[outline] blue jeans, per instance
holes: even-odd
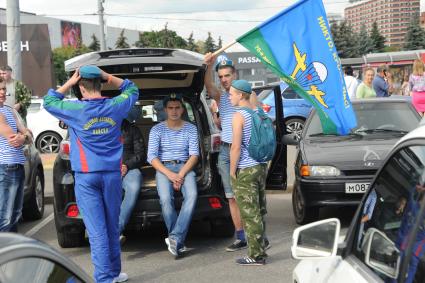
[[[224,144],[220,146],[220,152],[219,152],[217,165],[219,173],[221,177],[222,182],[226,198],[230,199],[235,197],[234,193],[231,186],[230,171],[230,149],[229,145],[225,144]]]
[[[195,172],[191,171],[185,175],[184,183],[181,189],[184,199],[178,217],[174,203],[174,190],[171,182],[165,175],[158,171],[157,170],[156,175],[157,190],[159,194],[163,217],[169,234],[169,238],[176,240],[178,248],[183,246],[191,221],[197,198],[197,189]],[[170,170],[177,173],[184,164],[163,164]]]
[[[22,164],[0,164],[0,231],[5,232],[11,231],[12,228],[16,226],[22,214],[24,187],[25,174],[24,167]]]
[[[140,170],[136,168],[128,171],[124,177],[122,182],[122,186],[124,191],[124,198],[121,204],[121,208],[119,220],[119,230],[121,234],[125,228],[125,227],[128,222],[138,197],[143,178]]]

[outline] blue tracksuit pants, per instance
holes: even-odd
[[[75,193],[78,206],[83,218],[89,238],[92,260],[94,267],[94,277],[96,282],[101,283],[111,283],[114,277],[118,276],[121,270],[121,266],[119,236],[119,221],[120,207],[122,199],[122,192],[121,175],[120,171],[104,171],[87,173],[75,172]]]

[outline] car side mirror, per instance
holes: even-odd
[[[293,233],[293,241],[291,249],[292,257],[296,259],[312,259],[330,257],[336,256],[340,231],[340,221],[336,218],[332,218],[330,219],[322,220],[298,227]]]
[[[299,144],[299,140],[297,139],[296,135],[292,133],[293,134],[287,134],[283,135],[283,136],[282,140],[283,144],[290,145],[297,145]]]
[[[400,252],[395,245],[384,233],[380,231],[375,228],[369,228],[366,233],[365,238],[366,245],[364,250],[365,256],[365,262],[368,266],[377,271],[391,278],[397,278],[398,276],[401,258],[400,256]]]
[[[64,122],[60,120],[59,123],[59,127],[62,129],[68,129],[68,127]]]

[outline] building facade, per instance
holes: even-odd
[[[354,2],[351,6],[345,8],[345,18],[352,27],[355,32],[359,33],[363,24],[370,33],[372,25],[375,21],[381,34],[386,38],[386,45],[390,46],[399,47],[403,46],[405,42],[405,36],[410,22],[414,16],[418,16],[420,11],[420,0],[370,0]]]

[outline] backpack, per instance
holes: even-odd
[[[276,149],[276,136],[275,129],[273,125],[272,121],[264,112],[261,108],[257,108],[259,112],[256,112],[249,108],[243,107],[242,108],[251,114],[251,136],[249,141],[248,150],[249,156],[258,162],[265,162],[273,159],[274,154]]]

